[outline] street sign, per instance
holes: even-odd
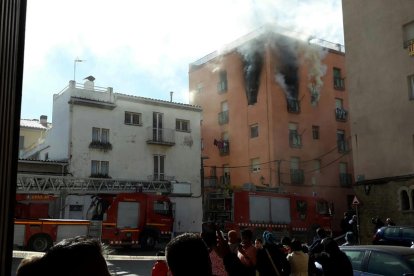
[[[352,203],[354,205],[359,205],[360,203],[357,197],[355,195]]]

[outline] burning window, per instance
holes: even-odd
[[[219,74],[219,81],[217,85],[217,89],[219,93],[227,92],[227,72],[225,71],[220,71]]]

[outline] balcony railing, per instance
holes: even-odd
[[[295,148],[300,148],[302,146],[301,139],[301,135],[299,135],[297,131],[291,130],[289,133],[289,139],[290,147]]]
[[[223,111],[218,114],[218,121],[220,125],[227,124],[229,121],[229,115],[228,110],[224,111]]]
[[[334,89],[340,90],[344,90],[345,88],[345,82],[343,78],[338,77],[334,77]]]
[[[345,153],[349,151],[350,150],[349,147],[348,142],[344,140],[337,140],[337,145],[339,154],[340,153]]]
[[[287,99],[287,111],[290,113],[300,113],[300,101],[296,99]]]
[[[105,151],[111,150],[112,148],[112,144],[109,142],[93,141],[89,144],[89,148],[93,149],[97,149]]]
[[[175,145],[175,130],[173,129],[160,128],[148,127],[147,130],[147,143],[150,144],[166,145],[169,146]]]
[[[352,184],[352,174],[348,173],[340,173],[339,176],[340,185],[343,187],[350,187]]]
[[[210,177],[205,177],[204,180],[204,187],[217,187],[218,184],[217,177],[213,176],[208,176]]]
[[[304,182],[304,171],[300,169],[292,169],[290,170],[291,176],[291,184],[297,185],[305,183]]]
[[[163,173],[159,173],[157,174],[153,174],[148,176],[147,179],[150,181],[171,181],[175,180],[175,176],[170,176],[166,175]]]
[[[339,121],[343,121],[343,122],[347,121],[348,114],[347,110],[346,110],[342,108],[336,108],[335,111],[336,120]]]

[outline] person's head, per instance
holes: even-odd
[[[258,250],[259,249],[263,248],[263,242],[261,238],[256,238],[255,241],[255,246]]]
[[[230,230],[227,235],[228,237],[228,241],[231,245],[232,244],[238,243],[239,239],[239,238],[238,234],[236,230]]]
[[[25,276],[38,275],[42,275],[43,271],[42,270],[42,266],[41,257],[39,256],[33,256],[25,258],[24,258],[20,263],[17,269],[16,274],[18,276]]]
[[[346,233],[345,236],[345,240],[349,243],[354,243],[355,241],[355,237],[353,232],[350,231]]]
[[[192,275],[208,276],[212,276],[212,267],[207,246],[199,234],[185,233],[174,238],[166,245],[165,250],[166,258],[168,266],[173,276],[194,276]]]
[[[326,231],[322,228],[318,228],[316,231],[317,236],[321,239],[325,238],[326,236],[327,238],[327,235]]]
[[[22,261],[17,273],[18,276],[31,275],[42,275],[47,276],[52,275],[73,276],[71,275],[86,276],[109,276],[110,274],[105,259],[103,255],[105,250],[102,246],[101,242],[97,240],[79,236],[79,237],[65,239],[52,247],[47,251],[43,257],[28,262]],[[31,274],[24,274],[24,272],[28,270],[31,265],[39,274],[31,272]]]
[[[392,222],[391,218],[386,218],[386,224],[391,224]]]
[[[302,248],[302,243],[298,240],[294,239],[294,241],[293,239],[290,245],[291,251],[303,251]]]
[[[284,247],[285,246],[290,247],[291,245],[292,240],[288,237],[286,236],[284,236],[283,238],[282,236],[281,243]]]
[[[329,238],[324,238],[321,242],[324,248],[324,251],[329,254],[335,254],[339,252],[340,250],[338,245],[334,239],[327,237]]]
[[[253,241],[253,232],[249,229],[245,229],[241,231],[241,234],[242,244],[247,245],[251,245]]]
[[[270,232],[268,231],[264,231],[262,236],[265,244],[274,244],[276,243],[276,239],[274,235]]]

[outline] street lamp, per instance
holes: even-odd
[[[73,79],[75,82],[76,84],[76,63],[78,62],[82,62],[87,60],[82,60],[77,57],[74,61],[74,75]]]

